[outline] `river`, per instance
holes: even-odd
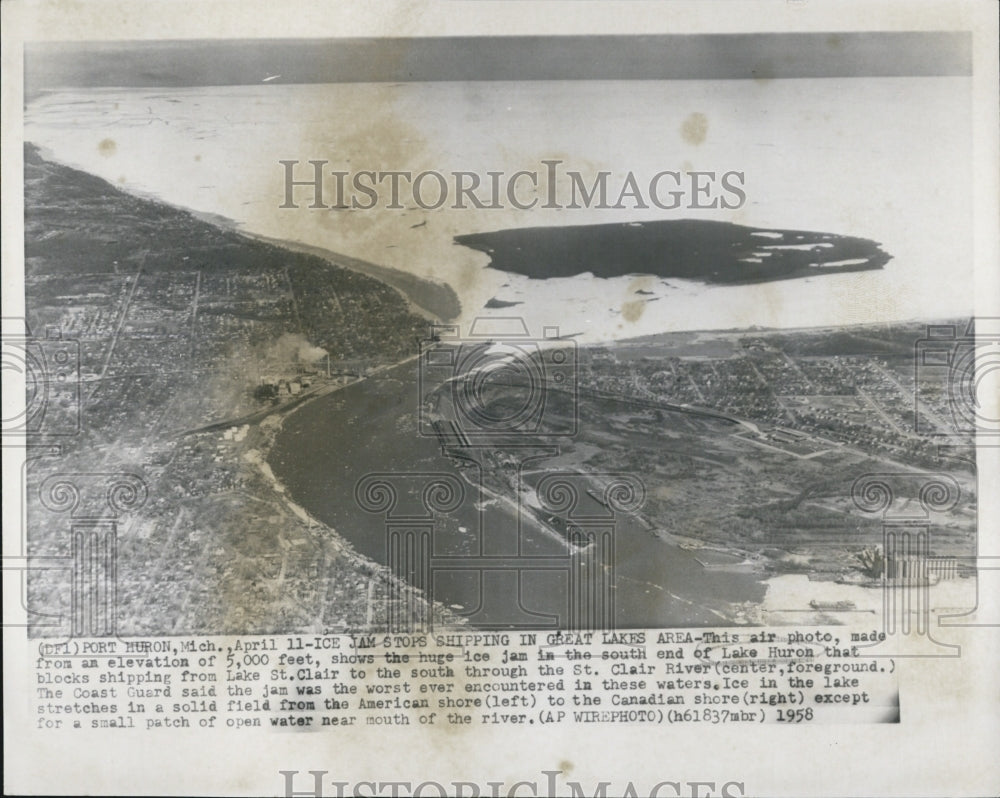
[[[569,585],[566,559],[571,550],[559,535],[525,516],[519,526],[515,505],[478,492],[475,468],[459,468],[452,459],[443,455],[437,438],[417,434],[417,361],[410,361],[310,402],[288,416],[268,458],[274,471],[297,503],[342,535],[363,555],[384,565],[388,562],[385,514],[363,511],[355,498],[355,487],[366,475],[393,473],[398,484],[418,483],[417,474],[465,474],[466,497],[454,511],[438,517],[434,540],[435,557],[451,556],[468,565],[468,557],[481,554],[496,558],[518,552],[525,558],[549,557],[554,565],[544,570],[478,569],[434,565],[434,598],[483,627],[553,628],[569,626]],[[652,534],[637,519],[619,513],[614,534],[614,575],[609,584],[616,628],[644,628],[725,625],[736,621],[736,604],[761,601],[766,588],[754,574],[705,569],[690,552]],[[395,513],[404,514],[406,495]]]

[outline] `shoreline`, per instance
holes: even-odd
[[[268,457],[285,419],[300,408],[368,377],[343,385],[326,385],[305,396],[278,407],[235,418],[230,417],[176,432],[174,436],[194,435],[246,424],[255,438],[238,458],[239,467],[249,469],[253,475],[261,477],[283,506],[308,528],[323,531],[335,549],[347,559],[359,574],[370,573],[370,577],[394,588],[402,595],[409,594],[428,608],[426,615],[434,626],[439,617],[444,627],[464,626],[466,621],[439,602],[428,602],[423,592],[393,575],[386,566],[359,553],[348,539],[293,500],[288,489],[273,472]],[[316,247],[254,234],[241,229],[238,223],[226,217],[171,203],[154,194],[109,184],[112,189],[128,196],[165,207],[208,225],[224,233],[230,233],[248,241],[317,257],[337,267],[360,273],[396,291],[416,314],[437,322],[443,320],[417,303],[405,289],[387,280],[395,274],[395,270],[373,264]],[[54,157],[46,148],[25,140],[25,146],[31,148],[44,161],[107,182],[87,170]],[[372,374],[402,365],[420,355],[411,355],[398,361],[378,366]],[[448,291],[455,304],[456,315],[461,309],[453,290],[447,286],[433,286],[435,290]],[[404,275],[413,284],[427,283],[416,276]]]
[[[376,279],[399,293],[406,302],[409,309],[435,323],[446,323],[458,318],[462,312],[461,302],[453,288],[445,283],[437,283],[407,272],[367,261],[312,244],[269,236],[244,229],[243,223],[220,214],[200,210],[166,200],[155,193],[108,183],[116,190],[124,194],[162,205],[176,211],[186,213],[199,221],[251,241],[321,258],[332,265]],[[71,163],[57,157],[48,148],[26,139],[23,145],[32,148],[46,161],[104,180],[83,165]],[[413,296],[424,291],[428,296]]]
[[[236,222],[226,219],[226,225],[208,218],[203,220],[222,227],[246,238],[304,254],[314,255],[323,259],[335,266],[364,274],[383,283],[398,292],[407,302],[410,309],[436,323],[446,323],[460,317],[462,310],[460,300],[452,288],[445,283],[436,283],[406,272],[360,259],[318,246],[302,242],[276,238],[245,230]],[[421,290],[431,294],[421,303],[411,294],[415,290]]]
[[[269,485],[279,500],[293,515],[310,528],[326,532],[333,546],[360,571],[369,571],[377,578],[403,592],[408,592],[429,608],[427,615],[432,618],[443,616],[447,619],[446,626],[463,626],[467,622],[439,602],[428,602],[421,591],[394,576],[386,566],[359,553],[350,542],[334,528],[317,518],[292,499],[290,492],[272,470],[268,457],[286,418],[301,408],[315,401],[366,379],[362,377],[344,385],[328,385],[317,388],[311,394],[264,412],[261,418],[231,418],[219,420],[177,433],[181,437],[245,424],[260,438],[239,456],[241,467],[248,467]],[[418,304],[406,290],[388,280],[397,271],[317,247],[255,234],[241,229],[239,223],[226,217],[175,204],[148,192],[111,186],[123,194],[158,204],[188,215],[221,231],[278,248],[315,256],[337,267],[361,273],[395,290],[417,314],[439,323],[445,320]],[[50,151],[30,141],[25,141],[43,160],[92,176],[91,172],[53,157]],[[416,283],[424,283],[438,290],[447,290],[455,303],[457,316],[461,309],[453,290],[448,285],[436,286],[418,277],[398,273]],[[372,374],[397,367],[417,358],[419,354],[377,367]]]
[[[463,311],[460,299],[452,287],[445,283],[437,283],[404,271],[370,262],[313,244],[269,236],[244,229],[241,222],[219,214],[168,201],[154,193],[113,184],[114,189],[124,194],[156,203],[190,215],[200,221],[249,240],[321,258],[332,265],[377,279],[400,294],[414,312],[435,323],[448,323],[460,318]],[[678,335],[710,334],[728,336],[744,336],[806,332],[843,332],[875,326],[882,327],[916,324],[926,325],[952,323],[967,324],[974,314],[970,308],[960,316],[949,315],[938,317],[910,316],[896,319],[838,324],[779,327],[752,325],[748,327],[704,327],[664,330],[631,337],[613,338],[600,337],[583,343],[583,347],[638,346],[655,343],[661,338]],[[59,158],[48,148],[26,139],[24,145],[32,147],[45,160],[104,180],[82,164],[75,164]],[[422,303],[409,292],[420,288],[438,296]]]
[[[779,573],[768,574],[764,566],[764,559],[747,550],[736,547],[727,548],[722,542],[702,540],[663,530],[655,530],[650,533],[663,543],[682,551],[691,556],[701,570],[751,575],[763,589],[763,594],[756,604],[728,601],[724,607],[701,607],[718,618],[721,624],[739,626],[763,626],[765,610],[768,606],[768,596],[773,594],[772,580],[795,575]],[[263,433],[265,440],[251,450],[259,456],[259,460],[248,459],[263,475],[285,506],[304,522],[330,533],[337,542],[338,547],[352,560],[426,602],[423,592],[391,574],[385,564],[359,553],[350,542],[333,527],[318,519],[295,501],[287,487],[273,472],[267,458],[287,418],[302,408],[319,399],[369,379],[364,377],[351,383],[322,390],[286,408],[277,408],[265,418],[252,425]],[[532,512],[522,515],[518,497],[505,494],[474,480],[462,469],[458,469],[458,475],[466,484],[477,490],[479,501],[498,503],[515,523],[521,518],[568,550],[573,546],[559,531],[545,523]],[[698,551],[721,553],[739,559],[739,563],[707,564],[697,557]],[[461,625],[467,623],[460,616],[456,618],[447,604],[436,601],[431,605]],[[379,367],[376,373],[393,369],[420,356],[414,355],[397,362]],[[529,509],[533,506],[526,496],[521,496]],[[676,600],[690,602],[681,596],[671,593]]]
[[[390,584],[407,591],[407,595],[417,595],[425,602],[423,595],[404,580],[394,578],[385,566],[377,560],[360,554],[348,538],[331,525],[321,521],[309,513],[304,507],[293,500],[286,486],[275,475],[268,460],[285,419],[301,407],[308,405],[317,398],[327,395],[348,386],[327,384],[308,397],[303,396],[279,406],[245,416],[236,421],[213,422],[206,427],[202,426],[192,432],[210,431],[211,427],[231,426],[250,422],[254,431],[253,437],[240,454],[236,454],[237,466],[249,470],[255,479],[254,494],[271,497],[271,489],[283,500],[279,503],[293,515],[292,520],[285,515],[291,529],[300,528],[300,523],[311,529],[328,532],[330,541],[335,548],[349,554],[346,558],[351,565],[364,570],[366,576],[377,579],[380,585]],[[195,224],[199,223],[247,241],[253,241],[255,237],[221,223],[217,216],[206,222],[203,216],[187,209],[180,210],[173,208],[183,219],[172,221],[176,224]],[[491,498],[501,500],[507,515],[513,514],[520,518],[521,497],[489,493]],[[372,370],[372,374],[401,366],[420,355],[411,355],[396,361],[386,363]],[[280,256],[282,252],[294,251],[294,245],[283,242],[279,244],[267,244],[271,256]],[[548,533],[561,540],[562,536],[557,529],[540,522],[529,513],[529,517]],[[431,611],[444,610],[450,622],[463,619],[455,618],[438,602],[433,602]],[[123,190],[107,184],[124,197],[137,197],[137,193]],[[770,576],[760,581],[765,588],[765,596],[775,579]],[[710,552],[718,547],[701,542],[697,547]],[[167,208],[173,207],[159,199],[146,200]],[[113,205],[118,202],[110,192],[106,196],[107,202]],[[738,556],[738,550],[731,550],[727,547],[725,552],[733,557]],[[386,285],[382,278],[366,275],[371,280]],[[239,462],[245,455],[249,455],[245,465]],[[268,486],[259,481],[258,470]],[[80,172],[79,179],[90,174],[85,172]],[[66,166],[75,173],[81,171]],[[862,328],[870,325],[850,325]],[[387,360],[395,356],[386,353]],[[721,570],[716,566],[709,570]]]
[[[360,570],[367,570],[380,580],[403,593],[408,593],[429,608],[427,614],[431,618],[442,616],[447,620],[442,624],[445,628],[465,626],[467,622],[440,602],[428,602],[423,592],[392,574],[388,567],[359,553],[351,543],[333,527],[319,519],[295,501],[287,487],[275,474],[267,458],[283,426],[285,419],[297,410],[314,400],[354,384],[350,383],[344,386],[337,386],[334,390],[317,394],[291,408],[286,412],[276,411],[252,426],[260,439],[243,452],[239,459],[258,473],[271,488],[281,503],[312,530],[317,529],[327,534],[335,549]],[[372,625],[369,630],[380,629],[379,625]],[[386,633],[393,633],[393,629],[386,629]],[[430,627],[437,625],[432,621]]]

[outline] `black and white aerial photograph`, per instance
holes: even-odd
[[[990,0],[364,0],[87,0],[6,0],[0,3],[2,458],[5,794],[741,798],[998,795],[1000,656],[1000,37]]]
[[[561,630],[863,624],[877,630],[970,611],[977,605],[976,435],[996,434],[996,421],[983,414],[975,360],[1000,340],[997,320],[974,318],[971,34],[935,32],[535,37],[29,42],[24,53],[24,315],[21,333],[4,337],[4,367],[25,376],[25,411],[4,424],[26,444],[23,603],[30,636],[331,633],[456,628]]]

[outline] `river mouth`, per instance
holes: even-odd
[[[521,502],[548,472],[565,466],[566,451],[537,459],[525,472],[520,488],[500,492],[483,474],[479,464],[442,447],[439,437],[421,433],[418,405],[418,363],[411,360],[304,405],[288,417],[267,459],[293,499],[351,543],[360,554],[391,569],[479,628],[570,628],[583,622],[620,628],[697,627],[740,623],[736,607],[761,601],[766,590],[757,575],[705,569],[692,553],[657,535],[637,516],[616,513],[612,535],[590,542],[570,539],[566,529]],[[420,493],[434,480],[460,485],[461,499],[428,521]],[[398,495],[392,506],[376,506],[359,495],[365,480],[392,482]],[[433,567],[423,569],[411,558],[401,565],[397,555],[425,529]],[[580,593],[583,573],[589,575],[589,593]]]

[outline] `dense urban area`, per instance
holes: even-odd
[[[377,624],[386,577],[275,492],[263,455],[284,412],[312,395],[333,389],[413,354],[428,326],[399,293],[378,281],[309,254],[293,252],[228,231],[176,209],[124,193],[96,177],[45,160],[29,145],[25,152],[26,319],[34,349],[43,358],[63,341],[78,362],[68,384],[46,379],[45,416],[31,438],[59,448],[36,448],[28,469],[29,554],[34,558],[66,557],[67,569],[32,568],[28,596],[33,632],[58,634],[68,609],[70,519],[50,512],[39,503],[39,484],[52,473],[136,473],[146,483],[148,499],[141,511],[120,521],[129,528],[118,539],[118,632],[128,634],[220,631],[262,632],[295,628],[335,631]]]

